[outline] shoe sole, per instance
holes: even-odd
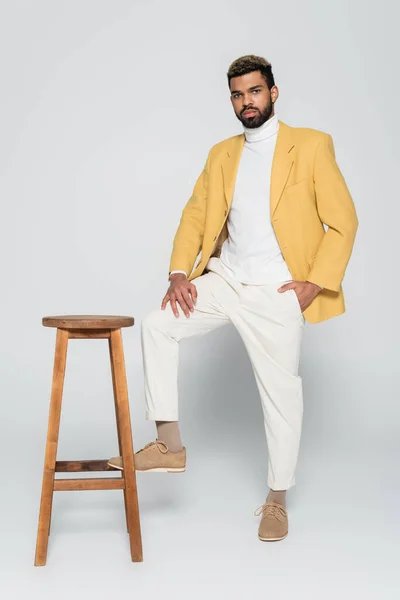
[[[135,469],[139,472],[161,472],[176,473],[185,472],[186,468],[165,468],[159,467],[161,468],[142,469],[144,470],[139,469]]]
[[[160,468],[142,469],[135,469],[135,471],[140,472],[159,472],[178,473],[185,472],[186,468],[174,468],[158,467]],[[123,471],[123,467],[120,467],[111,463],[108,463],[108,466],[118,470]]]
[[[272,541],[279,541],[286,538],[288,535],[288,531],[284,536],[276,538],[263,538],[259,536],[258,536],[261,541],[267,541],[265,542]]]

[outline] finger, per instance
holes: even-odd
[[[176,300],[175,296],[171,297],[170,301],[172,310],[174,315],[178,318],[179,317],[179,313],[176,304]]]
[[[190,311],[185,299],[182,294],[177,295],[177,301],[178,301],[181,308],[187,318],[190,316]]]
[[[167,305],[170,298],[169,299],[169,294],[166,294],[163,299],[162,301],[161,308],[163,311],[166,307],[166,305]]]
[[[296,281],[292,280],[292,281],[285,284],[279,288],[278,289],[279,292],[284,292],[290,289],[294,289],[296,286]]]
[[[176,291],[176,297],[179,304],[186,317],[189,317],[190,315],[190,311],[189,313],[188,307],[180,291]]]
[[[188,289],[187,291],[186,289],[182,291],[182,294],[183,298],[187,305],[191,313],[194,309],[192,299],[190,295]]]
[[[193,284],[192,283],[190,290],[191,295],[194,303],[196,303],[197,299],[197,289],[195,285]]]

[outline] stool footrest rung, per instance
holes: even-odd
[[[116,469],[108,465],[108,459],[102,459],[100,460],[90,460],[68,461],[57,461],[55,469],[56,472],[79,472],[102,471],[116,471]]]
[[[76,479],[54,479],[54,491],[69,491],[92,490],[114,490],[125,489],[125,481],[123,477],[115,478],[98,478]]]

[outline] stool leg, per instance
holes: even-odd
[[[138,502],[132,438],[127,385],[121,329],[111,330],[110,339],[110,354],[115,383],[115,390],[117,409],[117,418],[119,422],[119,428],[121,443],[121,453],[123,461],[124,470],[127,520],[130,542],[131,557],[133,562],[140,562],[143,560],[139,510]]]
[[[117,398],[115,380],[115,375],[113,362],[112,358],[111,347],[111,339],[109,339],[109,348],[111,368],[114,401],[116,418],[116,422],[118,441],[119,455],[122,456],[122,449],[120,427],[120,420],[119,416]],[[129,533],[128,513],[127,506],[126,489],[124,488],[123,492],[124,496],[125,512],[126,518],[127,530]],[[122,478],[124,478],[125,470],[121,471]]]
[[[40,507],[35,558],[35,566],[44,566],[46,562],[51,515],[56,461],[62,400],[68,343],[68,331],[57,329],[52,385],[47,435]]]

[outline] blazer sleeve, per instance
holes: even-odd
[[[328,289],[336,292],[340,291],[341,284],[351,255],[358,226],[358,219],[353,201],[343,176],[336,162],[334,146],[332,138],[329,134],[323,134],[316,151],[314,162],[314,185],[317,209],[320,219],[327,227],[319,247],[307,280]]]
[[[193,268],[194,264],[202,246],[205,225],[210,159],[211,152],[210,150],[205,165],[195,184],[192,194],[182,212],[178,228],[173,241],[173,248],[170,261],[169,272],[176,270],[181,270],[189,275]]]

